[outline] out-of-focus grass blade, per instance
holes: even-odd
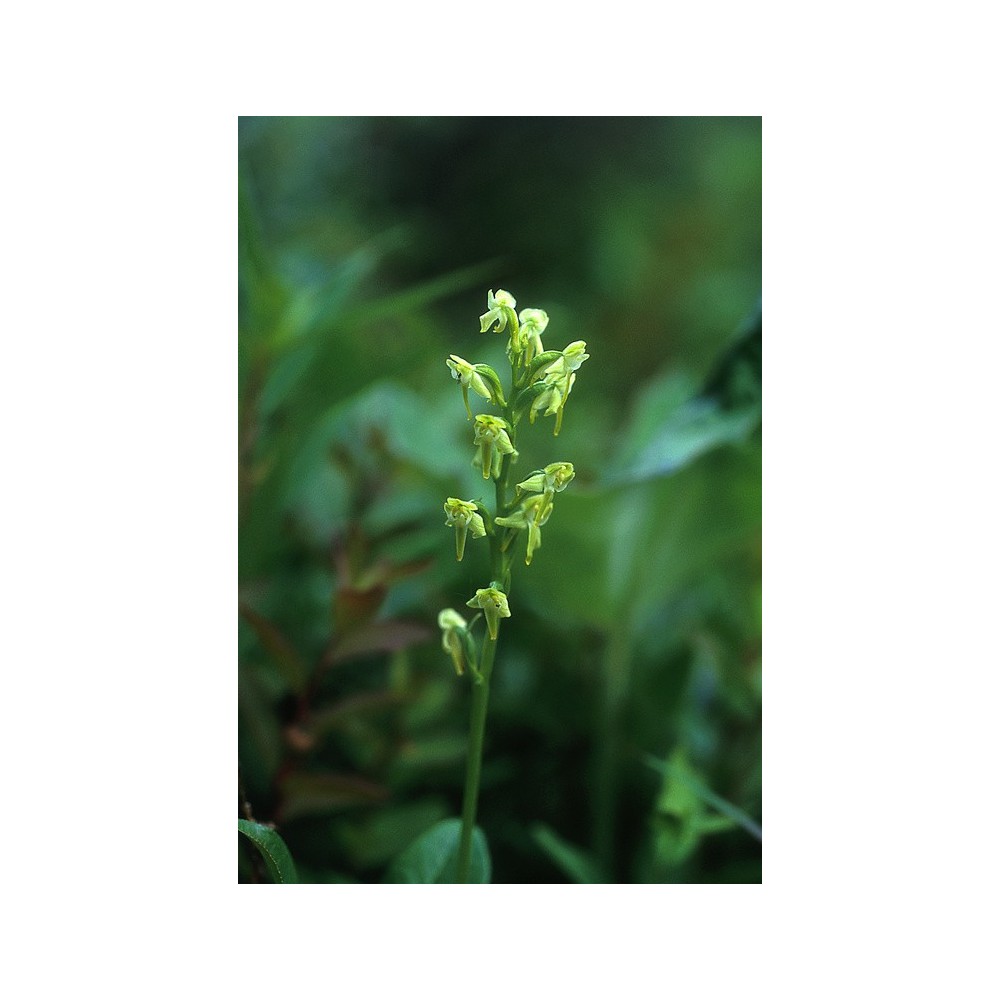
[[[607,486],[635,483],[670,475],[717,447],[745,440],[761,421],[758,406],[748,405],[731,411],[722,408],[716,400],[691,394],[692,387],[688,378],[681,374],[671,374],[654,381],[644,388],[636,403],[630,424],[623,436],[618,454],[600,483]]]
[[[762,842],[762,831],[760,826],[746,813],[693,778],[683,770],[648,754],[645,761],[649,766],[658,771],[680,781],[707,804],[751,834],[757,840]]]
[[[490,260],[448,273],[401,292],[389,295],[375,301],[362,304],[346,312],[342,320],[344,326],[360,323],[367,323],[397,315],[415,312],[441,298],[486,282],[498,267],[498,260]]]
[[[598,864],[585,851],[570,844],[549,827],[543,824],[538,824],[532,828],[532,837],[554,864],[576,883],[587,884],[605,884],[609,881],[602,873]]]
[[[258,823],[242,819],[238,820],[239,832],[247,837],[261,853],[269,873],[274,883],[299,883],[298,875],[290,854],[283,840],[273,829]]]

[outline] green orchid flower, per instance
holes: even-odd
[[[567,375],[578,370],[581,366],[590,356],[586,351],[586,341],[575,341],[570,344],[560,353],[560,357],[545,369],[545,375],[557,378]]]
[[[525,480],[517,484],[516,489],[521,492],[532,492],[549,494],[550,496],[557,492],[562,492],[575,476],[574,466],[567,462],[557,462],[547,465],[543,470],[537,470]]]
[[[523,364],[527,365],[537,356],[544,352],[541,337],[549,321],[548,315],[544,310],[538,309],[526,308],[519,313],[520,326],[520,335],[525,346]]]
[[[468,392],[470,388],[485,399],[492,401],[492,393],[481,373],[476,370],[478,366],[473,365],[456,355],[452,354],[446,363],[451,370],[453,378],[459,381],[462,389],[463,397],[469,420],[473,418],[469,402]]]
[[[559,436],[565,404],[576,380],[576,372],[589,357],[585,349],[587,344],[583,341],[576,341],[567,346],[552,363],[545,367],[543,374],[544,389],[533,400],[529,413],[529,419],[532,424],[539,413],[547,416],[556,415],[554,436]]]
[[[542,493],[528,498],[523,501],[519,510],[510,515],[495,518],[495,524],[519,530],[527,529],[528,533],[525,564],[530,566],[535,550],[541,546],[541,528],[548,520],[551,515],[554,505],[550,494]]]
[[[469,608],[481,608],[486,618],[488,631],[491,639],[496,641],[498,635],[499,619],[511,617],[506,594],[501,590],[495,587],[476,590],[475,596],[466,603]]]
[[[499,478],[503,456],[515,453],[509,434],[510,426],[504,419],[485,414],[480,414],[475,417],[475,429],[474,444],[479,447],[478,457],[484,479]]]
[[[456,537],[456,552],[458,561],[462,561],[467,536],[470,532],[472,538],[483,537],[486,533],[483,517],[478,512],[478,505],[472,501],[465,501],[455,498],[448,498],[444,505],[444,510],[446,514],[446,526],[455,527]]]
[[[467,622],[458,612],[450,608],[441,611],[438,616],[438,624],[442,631],[442,646],[444,650],[452,659],[456,672],[460,676],[464,674],[464,670],[467,652]]]
[[[496,293],[489,291],[487,303],[488,311],[480,316],[481,334],[489,331],[492,325],[492,332],[504,332],[509,322],[513,329],[517,330],[516,301],[510,293],[502,289],[497,289]]]
[[[556,416],[554,436],[558,436],[561,426],[564,408],[576,378],[575,373],[571,373],[546,382],[546,388],[534,399],[529,412],[529,420],[532,425],[540,412],[545,416]]]

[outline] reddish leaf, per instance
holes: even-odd
[[[428,639],[431,633],[425,625],[397,620],[372,622],[345,634],[333,642],[328,653],[327,662],[333,664],[375,653],[394,652]]]
[[[390,691],[376,691],[358,694],[344,699],[326,708],[314,713],[310,718],[304,728],[306,737],[315,740],[337,728],[346,721],[355,718],[360,714],[380,711],[399,704],[404,700],[398,693]]]
[[[289,685],[294,692],[301,693],[305,687],[307,675],[306,667],[294,646],[274,624],[244,603],[240,602],[239,613],[250,626],[263,646],[281,669]]]
[[[327,773],[323,774],[290,774],[281,784],[283,799],[280,815],[283,822],[302,816],[324,814],[350,808],[384,801],[389,795],[389,789],[356,775]]]

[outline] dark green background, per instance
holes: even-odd
[[[761,123],[759,118],[242,118],[240,122],[240,499],[239,754],[242,785],[257,820],[277,823],[304,881],[381,881],[391,860],[429,826],[460,811],[469,692],[441,649],[435,616],[488,584],[486,545],[473,540],[459,565],[441,507],[446,496],[480,496],[461,394],[444,363],[449,352],[506,371],[502,337],[477,333],[488,289],[500,287],[550,315],[546,348],[585,339],[591,358],[580,370],[558,439],[550,417],[520,431],[521,470],[572,460],[578,477],[559,498],[532,566],[517,562],[494,677],[479,809],[497,882],[760,882],[760,443]],[[259,877],[251,847],[240,844],[240,881]]]

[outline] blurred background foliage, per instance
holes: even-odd
[[[239,751],[241,816],[277,825],[304,882],[382,881],[393,858],[437,822],[460,813],[470,692],[441,650],[435,615],[488,583],[486,547],[473,541],[460,565],[441,509],[445,497],[481,495],[461,394],[444,363],[450,352],[506,370],[502,337],[477,333],[488,289],[502,287],[550,316],[546,348],[584,339],[592,358],[580,372],[558,440],[548,419],[521,433],[523,471],[570,459],[578,477],[560,498],[531,568],[516,568],[493,684],[479,809],[496,882],[760,882],[761,769],[761,317],[761,124],[759,118],[240,118],[239,149]],[[254,849],[240,838],[240,881],[267,880]]]

